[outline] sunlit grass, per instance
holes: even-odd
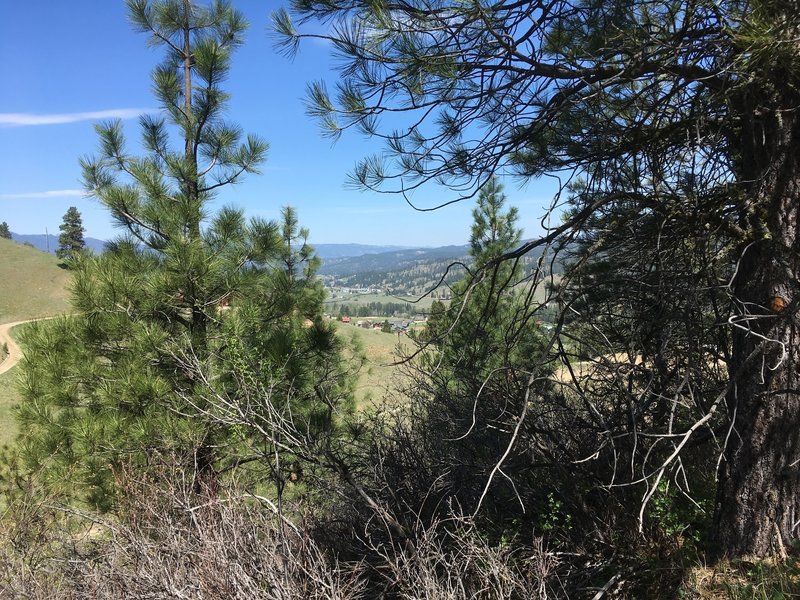
[[[60,267],[58,258],[27,246],[5,239],[0,239],[0,323],[11,322],[66,313],[69,308],[69,293],[67,289],[70,277],[70,272]]]
[[[69,309],[69,296],[68,287],[70,272],[60,267],[58,258],[31,247],[5,239],[0,239],[0,323],[13,322],[67,313]],[[13,408],[20,400],[16,384],[19,369],[15,367],[0,376],[0,446],[8,444],[13,441],[17,433],[17,427],[13,417]],[[19,328],[14,331],[15,340],[19,338]]]
[[[21,401],[16,382],[18,375],[18,367],[16,366],[8,371],[0,375],[0,447],[10,444],[15,438],[18,432],[18,428],[13,413],[13,408]],[[20,326],[13,329],[11,333],[15,340],[19,340]]]
[[[691,569],[679,595],[682,598],[702,600],[784,600],[800,597],[800,560],[794,555],[783,561],[763,561],[759,562],[743,561],[723,562],[714,567],[698,567]]]
[[[413,345],[405,334],[387,333],[372,329],[366,329],[351,325],[338,323],[338,334],[348,337],[355,337],[360,343],[366,358],[366,363],[361,370],[356,387],[356,400],[359,408],[366,408],[373,402],[378,402],[384,399],[389,392],[396,387],[397,379],[402,376],[397,366],[392,364],[398,360],[398,348],[402,351],[409,351]]]

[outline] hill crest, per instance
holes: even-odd
[[[44,253],[34,248],[6,239],[0,239],[0,302],[0,323],[23,320],[66,313],[69,309],[69,292],[68,288],[71,277],[70,272],[58,266],[60,261],[54,256]]]
[[[56,249],[59,247],[58,236],[54,234],[19,234],[12,232],[12,240],[21,244],[29,244],[35,247],[36,249],[46,253],[55,254]],[[106,245],[106,241],[90,237],[83,238],[87,247],[96,253],[101,253]]]

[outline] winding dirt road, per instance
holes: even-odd
[[[56,317],[45,317],[39,318],[0,324],[0,347],[5,343],[8,349],[8,354],[4,360],[0,364],[0,375],[8,371],[15,366],[22,357],[22,351],[12,338],[9,331],[16,326],[35,321],[51,319]]]

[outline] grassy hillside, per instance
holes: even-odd
[[[0,297],[0,323],[18,321],[68,312],[68,292],[69,272],[59,267],[59,260],[55,257],[32,248],[6,239],[0,239]]]
[[[0,375],[0,448],[12,442],[16,436],[18,430],[16,422],[13,415],[13,407],[20,402],[20,398],[17,386],[18,368],[14,368]],[[25,325],[13,328],[11,334],[15,340],[19,339],[21,330]]]
[[[68,296],[69,272],[59,267],[57,258],[35,249],[6,239],[0,239],[0,323],[12,322],[65,313],[69,310]],[[12,408],[19,400],[16,386],[17,368],[0,375],[0,445],[10,443],[16,434],[16,425],[12,416]],[[13,336],[18,339],[19,329],[14,329]]]
[[[396,377],[400,376],[396,367],[390,364],[397,360],[396,351],[398,343],[407,350],[412,346],[405,335],[399,336],[375,330],[362,329],[353,325],[338,323],[338,333],[347,338],[355,337],[362,346],[367,361],[360,373],[359,379],[356,385],[356,399],[360,407],[365,408],[372,402],[382,400],[386,394],[396,381]]]

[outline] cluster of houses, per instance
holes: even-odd
[[[355,321],[349,316],[341,316],[341,323],[350,324],[360,328],[378,330],[382,330],[385,322],[388,322],[392,332],[406,332],[414,323],[425,322],[428,318],[424,315],[416,315],[411,319],[396,319],[374,320],[359,319]]]
[[[329,297],[333,299],[342,296],[376,294],[382,294],[385,292],[380,288],[365,288],[355,287],[351,288],[347,287],[328,287],[327,289]]]

